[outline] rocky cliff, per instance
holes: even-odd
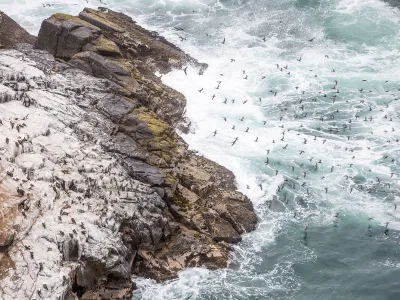
[[[187,145],[176,133],[177,126],[187,127],[184,115],[186,102],[184,96],[161,83],[155,72],[164,73],[191,63],[202,73],[207,66],[199,63],[155,33],[146,31],[125,15],[105,9],[86,9],[77,17],[57,13],[43,22],[35,48],[27,44],[17,44],[13,50],[0,51],[0,177],[0,299],[131,299],[134,286],[130,275],[146,276],[161,281],[173,278],[182,268],[200,266],[213,269],[227,266],[231,244],[239,242],[242,234],[255,228],[257,219],[249,199],[236,190],[234,176],[229,170],[189,150]]]

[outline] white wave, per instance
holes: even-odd
[[[260,217],[259,229],[246,235],[242,243],[237,245],[231,268],[217,271],[190,269],[181,272],[178,279],[162,284],[142,279],[135,279],[140,287],[134,299],[242,299],[291,296],[301,287],[301,281],[293,270],[292,263],[313,261],[316,255],[311,247],[299,246],[293,235],[307,224],[311,228],[329,226],[336,221],[335,214],[339,213],[341,219],[356,220],[363,225],[370,217],[377,226],[384,226],[387,221],[390,229],[400,230],[400,214],[393,206],[399,202],[399,143],[395,141],[400,135],[398,115],[400,92],[400,70],[395,62],[400,61],[400,17],[399,10],[377,0],[362,0],[317,1],[320,5],[313,5],[306,1],[202,1],[188,0],[138,1],[106,0],[109,6],[132,15],[147,28],[158,31],[200,61],[208,63],[209,67],[203,76],[199,76],[196,69],[189,67],[187,76],[180,69],[163,76],[164,82],[184,94],[188,100],[187,113],[193,124],[194,132],[183,136],[192,148],[232,170],[236,176],[239,189],[253,201]],[[99,1],[64,1],[48,9],[42,9],[39,1],[5,1],[0,8],[14,16],[34,33],[38,31],[40,20],[56,11],[76,14],[85,6],[97,7]],[[288,238],[287,247],[279,262],[266,266],[263,273],[257,268],[271,259],[268,252],[278,242],[277,238]],[[185,27],[186,42],[181,42],[173,26]],[[330,88],[338,80],[337,100],[334,104],[332,98],[336,91]],[[286,186],[285,192],[276,192],[284,182]],[[351,131],[344,131],[344,125],[353,127]],[[235,145],[230,145],[236,137],[240,138]],[[301,197],[306,204],[297,204]],[[268,156],[269,166],[263,165]],[[304,99],[302,110],[299,100]],[[283,130],[286,136],[281,142]],[[313,171],[316,163],[319,171]],[[288,188],[294,183],[296,188]],[[218,90],[218,81],[222,81]]]

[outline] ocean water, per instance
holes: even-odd
[[[34,34],[38,32],[41,20],[56,12],[77,14],[85,7],[105,6],[129,14],[143,26],[163,35],[200,61],[210,65],[203,75],[189,66],[187,75],[180,69],[162,77],[165,83],[183,93],[188,99],[187,114],[193,125],[192,133],[183,136],[193,149],[231,169],[236,175],[239,189],[252,199],[260,219],[257,230],[244,236],[243,241],[234,248],[230,268],[214,271],[199,268],[182,271],[177,279],[160,285],[149,279],[135,279],[139,287],[133,299],[150,300],[229,300],[293,299],[298,300],[400,300],[400,181],[400,114],[400,14],[398,1],[356,0],[105,0],[67,0],[61,1],[1,0],[0,8]]]

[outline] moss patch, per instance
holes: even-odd
[[[154,136],[161,136],[165,134],[169,131],[170,131],[170,128],[167,123],[158,119],[154,113],[142,107],[135,110],[135,113],[137,113],[140,120],[147,124],[148,127]]]
[[[78,18],[68,14],[61,13],[57,13],[53,15],[53,17],[62,21],[64,21],[72,19],[78,19]]]
[[[141,81],[143,79],[140,75],[140,73],[135,70],[132,70],[132,77],[139,81]]]
[[[75,16],[74,16],[67,14],[61,13],[57,13],[51,16],[51,18],[53,18],[57,20],[57,21],[61,23],[65,21],[73,21],[80,24],[85,27],[92,29],[96,31],[100,31],[100,28],[97,27]]]
[[[119,48],[114,42],[107,39],[102,36],[97,40],[95,41],[95,45],[96,51],[100,54],[102,54],[108,56],[121,56],[121,53]]]
[[[165,121],[159,120],[155,114],[144,107],[137,109],[133,112],[138,115],[139,119],[145,123],[151,132],[153,136],[153,143],[149,147],[156,151],[167,152],[172,152],[170,156],[174,157],[177,153],[177,141],[173,130]]]
[[[177,138],[173,130],[166,122],[159,120],[153,112],[144,107],[140,107],[132,112],[141,121],[146,125],[152,140],[144,139],[146,148],[151,155],[147,158],[146,162],[151,165],[156,166],[162,169],[169,170],[180,158],[178,143]],[[166,186],[174,186],[177,180],[172,175],[171,180],[169,180],[167,175]]]

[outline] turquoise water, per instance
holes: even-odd
[[[163,76],[165,83],[185,94],[188,100],[187,114],[194,125],[193,132],[184,136],[192,148],[236,172],[239,189],[252,199],[261,220],[257,230],[245,236],[233,255],[230,268],[216,271],[189,269],[181,273],[179,279],[159,285],[148,279],[136,279],[140,286],[133,299],[194,299],[199,300],[220,299],[273,300],[286,299],[305,300],[318,299],[400,300],[399,209],[400,128],[399,123],[400,73],[400,13],[395,1],[361,0],[304,0],[192,1],[186,0],[142,1],[104,0],[107,6],[129,14],[145,27],[157,31],[210,67],[201,77],[189,66],[187,76],[179,70]],[[3,0],[0,9],[10,14],[33,33],[37,33],[41,20],[55,12],[79,13],[84,6],[98,7],[99,1],[52,1],[54,6],[42,8],[41,1]],[[218,130],[217,138],[213,138],[213,130]],[[230,146],[237,136],[239,142]],[[178,32],[174,27],[184,28]],[[222,81],[219,90],[217,81]]]

